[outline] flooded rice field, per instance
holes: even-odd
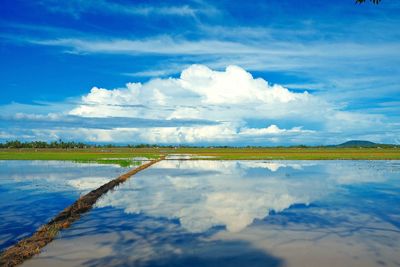
[[[84,194],[127,171],[127,168],[122,168],[117,165],[85,164],[63,161],[0,161],[0,251],[13,244],[19,240],[35,232],[37,228],[48,221],[66,207],[71,204],[82,194]]]
[[[201,160],[164,160],[137,174],[116,189],[102,196],[94,208],[68,229],[62,231],[56,240],[46,246],[42,253],[25,262],[24,266],[291,266],[400,266],[400,161],[223,161]],[[1,222],[0,237],[4,245],[17,237],[4,239],[7,234],[14,235],[11,226],[16,228],[46,220],[73,201],[82,190],[86,190],[94,184],[82,178],[111,179],[124,171],[114,166],[90,166],[65,163],[53,166],[47,162],[30,162],[31,166],[16,162],[1,162],[1,217],[8,218]],[[49,211],[38,220],[37,216],[47,207]],[[44,171],[40,164],[49,164]],[[17,223],[19,217],[24,217],[24,221]],[[29,176],[29,169],[35,174]]]

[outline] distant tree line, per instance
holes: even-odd
[[[90,145],[80,142],[65,142],[61,140],[49,142],[40,141],[22,142],[17,140],[13,140],[11,141],[7,141],[4,143],[0,143],[0,148],[65,148],[63,149],[72,148],[81,148],[94,147],[94,145]]]
[[[167,145],[145,144],[138,144],[134,145],[128,144],[129,145],[106,144],[89,144],[80,142],[70,141],[64,141],[60,139],[60,140],[48,142],[42,141],[38,141],[22,142],[18,140],[14,140],[3,142],[5,143],[0,143],[0,148],[59,148],[63,149],[86,148],[113,148],[118,147],[139,148],[155,148],[159,147],[168,148],[173,148],[178,147],[173,145]]]

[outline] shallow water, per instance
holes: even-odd
[[[139,173],[115,190],[107,194],[98,201],[95,208],[70,228],[62,232],[59,238],[47,246],[42,254],[25,263],[26,266],[117,266],[125,265],[146,266],[400,266],[400,161],[178,161],[162,161]]]
[[[116,165],[85,164],[63,161],[0,161],[0,250],[14,244],[19,240],[33,233],[40,226],[45,223],[65,208],[74,202],[80,195],[90,191],[125,172],[127,170]]]

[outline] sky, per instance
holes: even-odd
[[[135,144],[141,143],[164,144],[259,146],[296,145],[324,145],[341,143],[353,139],[400,145],[400,0],[383,0],[378,6],[369,2],[359,5],[350,0],[325,1],[315,0],[210,1],[202,0],[182,1],[72,0],[68,1],[40,0],[35,1],[3,0],[0,15],[0,140],[47,141],[59,140],[98,143]]]

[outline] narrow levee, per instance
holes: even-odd
[[[89,211],[100,197],[126,180],[135,174],[166,158],[161,156],[161,158],[151,161],[136,168],[116,178],[96,189],[81,197],[75,202],[61,212],[50,221],[38,229],[33,235],[22,240],[13,246],[8,248],[0,254],[0,266],[15,266],[34,256],[36,254],[40,253],[41,249],[53,240],[57,235],[59,231],[70,226],[74,222],[79,219],[81,215]]]

